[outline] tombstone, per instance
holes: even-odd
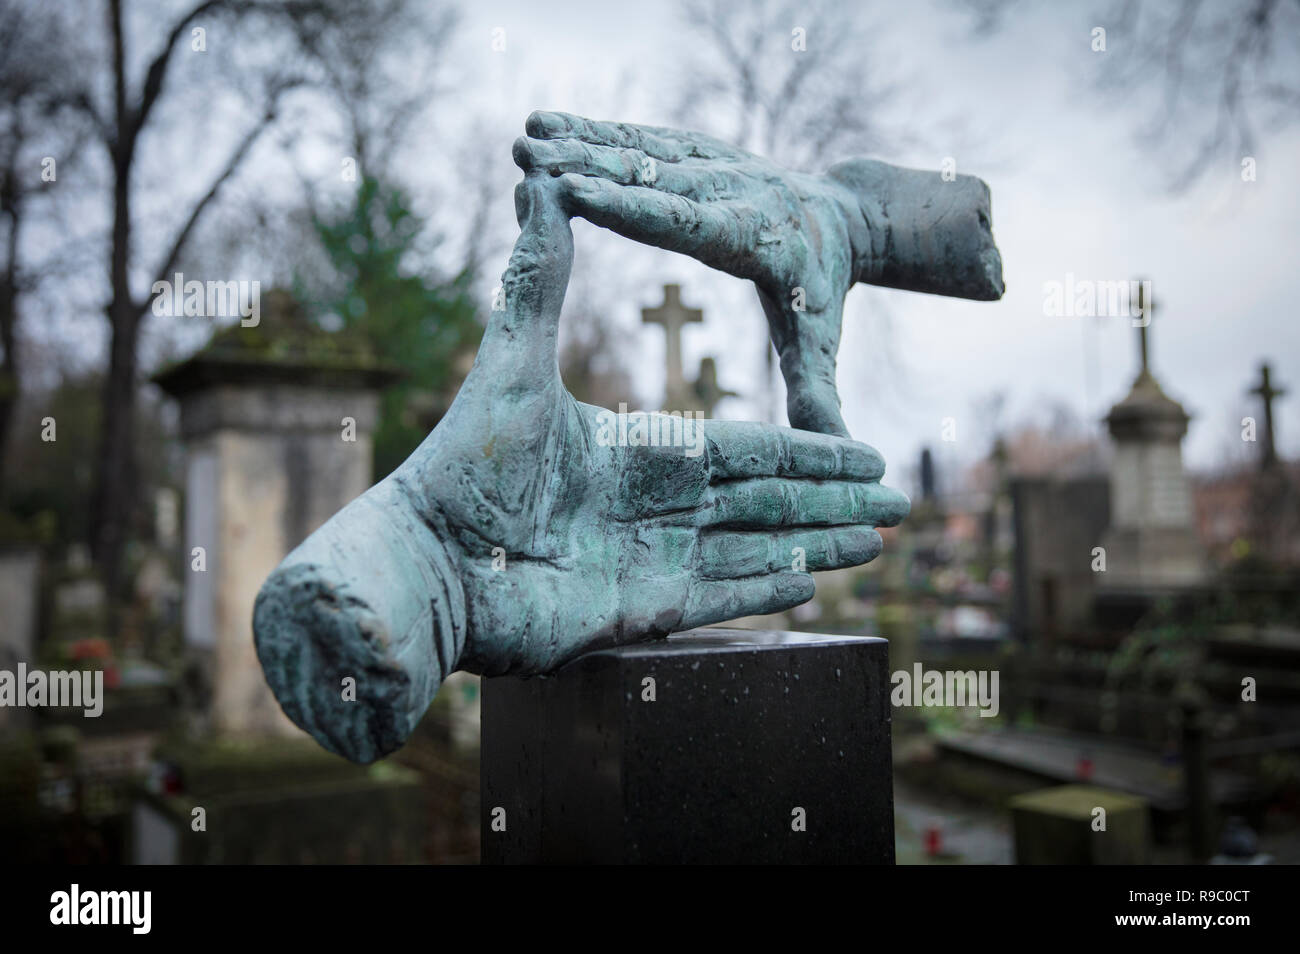
[[[642,323],[663,325],[666,341],[666,376],[664,408],[671,410],[684,410],[685,403],[690,400],[689,387],[684,377],[681,344],[681,332],[688,323],[703,323],[702,309],[686,308],[681,301],[680,285],[666,283],[663,287],[664,299],[662,305],[642,309]]]
[[[1285,389],[1275,388],[1272,383],[1269,364],[1265,362],[1260,365],[1260,383],[1248,392],[1260,398],[1264,418],[1262,432],[1259,437],[1260,449],[1260,467],[1265,470],[1275,467],[1279,463],[1275,446],[1275,435],[1273,407],[1274,399],[1286,395]]]
[[[699,372],[695,381],[691,385],[695,401],[693,406],[681,408],[681,410],[696,410],[706,418],[712,418],[717,404],[725,398],[739,396],[738,392],[723,388],[718,384],[716,362],[712,357],[705,357],[701,359]]]
[[[187,652],[197,659],[211,693],[211,727],[223,734],[300,734],[282,712],[266,684],[254,650],[251,623],[253,601],[263,579],[288,552],[342,506],[371,486],[372,434],[377,421],[380,389],[397,377],[360,342],[315,328],[286,292],[271,291],[259,327],[235,326],[220,332],[197,354],[154,377],[157,385],[180,402],[181,430],[185,445],[185,496],[182,545],[184,562],[183,632]]]
[[[150,782],[137,793],[133,811],[133,858],[138,863],[281,863],[410,862],[420,858],[419,783],[416,773],[392,764],[382,773],[367,772],[323,752],[285,717],[265,681],[255,654],[251,624],[254,597],[265,574],[328,516],[371,485],[372,433],[377,422],[380,389],[397,377],[361,343],[343,334],[328,334],[310,324],[286,292],[270,292],[260,326],[227,328],[196,354],[153,379],[180,403],[186,482],[181,548],[184,565],[183,631],[186,648],[202,673],[202,688],[190,690],[206,730],[158,749]]]
[[[1150,827],[1148,803],[1139,797],[1099,787],[1084,785],[1067,785],[1030,792],[1013,798],[1010,803],[1014,834],[1016,863],[1024,865],[1047,864],[1095,865],[1149,864]]]
[[[0,545],[0,605],[4,608],[3,617],[0,621],[0,668],[12,671],[19,661],[34,665],[39,611],[41,552],[38,546],[19,543]],[[27,719],[29,710],[0,707],[0,730]]]
[[[1300,547],[1297,543],[1297,532],[1300,528],[1300,493],[1293,474],[1276,452],[1274,402],[1288,392],[1274,385],[1269,364],[1265,362],[1260,365],[1260,383],[1248,392],[1260,399],[1262,418],[1256,436],[1260,450],[1258,471],[1250,478],[1248,530],[1252,553],[1256,558],[1275,566],[1293,565],[1300,561]]]
[[[1023,641],[1048,642],[1088,627],[1094,611],[1094,597],[1100,576],[1095,549],[1106,533],[1109,522],[1111,489],[1106,474],[1084,474],[1075,476],[1017,477],[1009,481],[1014,526],[1012,619],[1015,635]]]
[[[171,487],[160,487],[155,492],[154,512],[155,542],[160,549],[170,551],[176,547],[179,541],[179,510],[180,502],[178,493]]]
[[[712,357],[702,357],[696,381],[687,381],[684,375],[681,342],[681,333],[687,324],[704,322],[702,309],[686,308],[681,301],[681,290],[678,284],[664,284],[664,302],[660,306],[642,309],[643,323],[663,325],[666,342],[666,381],[663,408],[670,411],[697,412],[705,418],[711,418],[717,404],[724,398],[738,396],[737,392],[722,388],[718,385],[716,362]]]
[[[1139,328],[1140,370],[1128,395],[1111,409],[1106,420],[1115,447],[1110,474],[1110,525],[1100,544],[1105,548],[1106,570],[1099,574],[1098,584],[1102,589],[1140,591],[1196,586],[1206,578],[1205,559],[1196,534],[1189,482],[1181,457],[1181,445],[1190,417],[1180,404],[1166,395],[1148,366],[1148,327]]]
[[[924,447],[922,451],[920,462],[921,501],[932,504],[936,497],[936,481],[933,455],[929,447]]]
[[[992,485],[990,489],[988,507],[983,516],[982,541],[986,563],[990,568],[998,565],[1004,554],[1012,550],[1014,545],[1013,506],[1009,489],[1009,452],[1004,440],[998,436],[990,452],[989,461],[992,466]]]
[[[73,551],[69,556],[64,577],[53,586],[51,611],[48,631],[50,640],[56,644],[65,644],[89,638],[104,637],[108,631],[108,604],[103,583],[81,561],[81,556]]]

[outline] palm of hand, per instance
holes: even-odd
[[[909,507],[905,496],[878,484],[884,462],[868,447],[741,422],[689,422],[682,446],[612,446],[595,438],[608,424],[609,411],[576,402],[559,384],[522,408],[508,393],[496,392],[490,419],[501,422],[488,437],[461,422],[480,419],[482,412],[443,422],[431,461],[455,461],[454,469],[439,476],[431,520],[444,526],[462,550],[469,610],[466,668],[487,674],[545,672],[583,652],[752,614],[780,611],[811,598],[815,589],[808,571],[861,564],[876,556],[882,544],[874,526],[897,524]],[[642,419],[660,435],[681,421],[647,414]],[[697,442],[689,427],[701,427]]]
[[[876,525],[894,525],[909,507],[903,495],[878,485],[884,462],[867,446],[749,423],[641,418],[652,432],[672,439],[647,443],[601,440],[612,412],[576,402],[563,387],[554,358],[554,334],[573,251],[567,216],[552,180],[531,176],[521,189],[522,236],[505,281],[507,305],[450,412],[421,452],[424,467],[437,468],[432,478],[416,468],[417,482],[428,489],[426,521],[444,524],[462,550],[468,575],[471,665],[483,671],[542,672],[586,649],[652,636],[750,614],[779,611],[812,597],[813,583],[805,571],[864,563],[880,551]],[[533,348],[550,350],[522,375],[519,356]]]

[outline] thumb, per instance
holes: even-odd
[[[780,358],[780,366],[787,390],[787,414],[791,428],[848,438],[850,434],[843,420],[836,381],[836,358],[839,346],[842,304],[833,302],[825,312],[792,312],[785,303],[772,297],[760,289],[759,298],[768,320],[772,341]]]
[[[493,308],[475,364],[475,372],[490,374],[498,387],[507,382],[524,383],[532,376],[538,386],[559,375],[557,346],[559,318],[572,267],[574,248],[568,214],[561,205],[557,180],[543,172],[529,174],[515,189],[516,213],[521,229],[499,289],[493,295]]]

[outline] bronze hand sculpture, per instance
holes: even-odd
[[[896,525],[910,509],[906,496],[879,484],[885,465],[876,450],[846,438],[832,381],[840,304],[852,279],[994,298],[1001,272],[987,227],[987,189],[964,183],[946,213],[935,196],[921,204],[922,214],[938,216],[934,228],[890,223],[872,212],[837,220],[834,203],[847,203],[852,190],[828,178],[824,190],[734,151],[709,158],[712,140],[689,134],[670,147],[664,131],[563,119],[584,125],[583,136],[626,135],[655,146],[654,187],[622,185],[594,170],[616,158],[581,140],[520,140],[515,156],[527,172],[515,195],[521,231],[503,280],[505,308],[493,312],[473,369],[445,418],[399,469],[344,508],[285,558],[263,587],[253,612],[257,650],[271,687],[290,718],[329,749],[357,761],[369,762],[403,745],[447,674],[458,668],[487,675],[545,673],[588,650],[794,606],[814,595],[811,571],[860,565],[882,548],[875,527]],[[569,218],[578,214],[642,241],[680,250],[758,282],[781,353],[804,431],[745,422],[683,422],[704,431],[674,444],[611,443],[599,437],[606,411],[575,401],[560,381],[557,358],[558,321],[574,254]],[[899,203],[917,202],[921,173],[870,163],[856,168],[856,189],[878,184]],[[785,312],[781,282],[804,288],[818,310]],[[926,257],[955,271],[942,280],[926,278]],[[590,156],[591,174],[566,169],[573,152]],[[541,134],[556,114],[533,114],[528,130]],[[356,701],[345,700],[342,686],[355,679]],[[711,182],[708,203],[694,180]]]

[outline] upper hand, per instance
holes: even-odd
[[[950,178],[870,160],[850,160],[820,175],[788,171],[763,158],[698,133],[634,124],[595,121],[558,112],[533,112],[513,150],[516,163],[526,170],[555,176],[566,206],[589,221],[644,243],[688,254],[704,263],[755,283],[787,385],[789,421],[796,428],[848,437],[835,384],[844,297],[855,281],[960,297],[991,299],[1002,295],[1000,259],[992,240],[988,190],[980,180],[963,175]]]

